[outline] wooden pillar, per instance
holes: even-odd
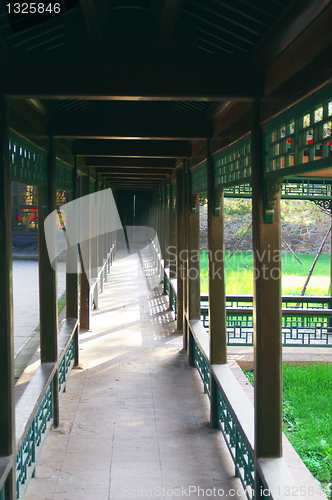
[[[227,339],[226,316],[225,275],[224,268],[224,227],[223,204],[223,191],[216,192],[215,185],[214,164],[213,159],[210,154],[210,142],[208,139],[207,144],[208,153],[207,158],[208,202],[208,245],[209,267],[209,322],[210,344],[210,364],[227,364]],[[217,408],[216,385],[215,380],[211,374],[210,385],[211,383],[210,392],[210,419],[212,427],[217,427]]]
[[[207,165],[208,187],[208,244],[209,266],[209,321],[210,343],[210,360],[211,364],[223,364],[227,363],[227,343],[226,320],[226,306],[225,285],[224,262],[224,228],[223,205],[223,192],[216,193],[215,188],[214,169],[213,158],[208,154]]]
[[[188,261],[187,282],[187,293],[188,315],[188,320],[200,320],[200,314],[200,242],[199,219],[199,195],[189,195],[188,212],[188,229],[189,251]],[[190,366],[194,366],[192,338],[189,326],[188,327],[188,361]],[[190,175],[189,178],[188,187],[189,193],[191,193],[191,186]]]
[[[159,244],[158,252],[157,271],[161,278],[162,280],[161,274],[161,270],[160,259],[162,259],[163,237],[161,220],[162,206],[162,192],[161,188],[159,188],[158,195],[158,199],[157,220],[157,232]]]
[[[109,221],[108,226],[108,231],[109,229],[108,236],[108,252],[111,252],[111,251],[113,244],[114,238],[113,229],[112,216],[114,209],[112,196],[109,194],[108,198],[107,207],[107,212]],[[110,265],[112,265],[113,257],[113,252],[112,252],[110,258]],[[107,187],[110,190],[110,186],[108,182]],[[110,271],[110,267],[109,265],[109,269]]]
[[[47,191],[42,193],[39,197],[39,207],[38,211],[39,217],[38,233],[39,241],[39,293],[40,315],[40,340],[41,362],[56,362],[58,358],[58,312],[57,289],[57,265],[56,260],[51,264],[47,250],[44,223],[47,216],[56,210],[56,166],[55,143],[54,138],[51,136],[48,160],[48,168]],[[56,373],[53,380],[53,393],[54,425],[58,427],[59,421],[59,404],[58,377]],[[48,229],[48,245],[56,247],[56,226]]]
[[[104,187],[102,182],[101,191],[101,196],[97,199],[99,200],[97,208],[97,212],[98,242],[98,266],[101,267],[103,266],[103,262],[105,255],[105,251],[104,244],[105,246],[104,237],[104,233],[105,215],[106,217],[105,210],[103,192]],[[99,182],[100,174],[97,174],[97,191],[99,188]]]
[[[172,179],[169,175],[169,205],[168,210],[169,214],[168,223],[168,232],[169,236],[168,245],[168,256],[167,254],[169,273],[169,309],[172,310],[173,303],[174,297],[174,291],[171,285],[171,280],[175,278],[176,274],[176,261],[174,258],[175,254],[174,252],[176,245],[176,237],[175,230],[176,232],[175,219],[175,213],[173,209],[174,201],[174,195],[172,187]]]
[[[183,326],[184,344],[184,348],[188,350],[189,349],[188,344],[189,329],[188,316],[188,289],[187,284],[188,280],[189,258],[189,193],[190,189],[189,182],[189,158],[183,160],[184,168],[184,192],[183,196],[184,204],[184,218],[183,235],[184,241],[182,261],[184,279],[183,277]]]
[[[107,186],[107,181],[104,181],[104,204],[105,202],[104,209],[104,232],[105,230],[104,239],[104,258],[105,256],[106,260],[110,250],[110,242],[109,238],[110,226],[110,206],[109,191],[107,191],[108,187]],[[107,279],[107,274],[106,276],[106,281]]]
[[[108,207],[108,200],[106,199],[105,182],[103,178],[102,183],[102,211],[100,215],[101,219],[102,238],[101,239],[102,243],[101,262],[102,266],[107,259],[107,255],[109,250],[108,247],[108,229],[107,231],[108,225],[108,220],[109,216]],[[103,272],[102,281],[107,283],[107,263]]]
[[[176,183],[172,182],[171,187],[170,213],[170,247],[169,258],[170,280],[177,278],[176,277],[176,257],[177,235],[177,226],[176,221],[177,223],[176,210],[176,194],[175,189]],[[170,285],[170,307],[172,307],[173,301],[173,294],[175,293],[172,287]]]
[[[99,288],[98,279],[98,270],[99,264],[98,260],[99,254],[98,250],[99,244],[99,239],[96,235],[98,226],[98,204],[96,198],[93,198],[93,200],[90,204],[90,234],[94,235],[90,238],[91,260],[91,280],[97,281],[94,290],[94,309],[98,309]],[[98,173],[96,179],[94,183],[94,193],[98,193]]]
[[[164,268],[169,270],[170,260],[169,250],[170,240],[170,176],[168,176],[165,183],[164,192],[164,222],[163,220],[164,228]],[[171,294],[170,290],[171,288],[169,283],[168,287],[169,309],[171,306],[171,299],[170,294]],[[166,279],[164,285],[166,294]],[[169,196],[167,195],[169,191]]]
[[[183,251],[185,248],[185,240],[184,236],[185,228],[185,216],[184,193],[184,169],[183,165],[176,169],[177,189],[177,199],[176,203],[177,215],[177,265],[176,269],[177,279],[177,330],[184,332],[183,331],[184,324],[183,320],[184,312],[184,297],[185,269],[184,264]],[[187,340],[184,334],[183,341],[183,347],[187,349]]]
[[[80,320],[81,328],[85,330],[90,330],[91,314],[90,276],[91,270],[91,249],[90,234],[89,219],[86,220],[80,220],[81,242],[80,248],[81,250],[81,256],[84,257],[84,262],[80,264],[82,269],[81,278],[80,310]],[[85,196],[89,194],[89,166],[87,176],[83,176],[81,181],[82,183],[82,196]],[[85,200],[85,203],[89,203],[89,200]]]
[[[281,330],[281,259],[280,226],[278,183],[270,184],[271,191],[275,186],[275,191],[272,197],[276,203],[273,223],[265,223],[264,218],[264,212],[266,205],[264,198],[264,153],[263,136],[260,124],[259,101],[254,101],[253,106],[252,129],[252,178],[254,275],[254,359],[255,381],[255,459],[263,458],[280,457],[282,453],[282,349]],[[256,473],[256,484],[259,488],[259,477]]]
[[[1,299],[0,306],[0,421],[0,457],[13,456],[13,467],[5,483],[6,490],[5,495],[5,500],[14,500],[16,496],[15,486],[16,480],[15,458],[16,454],[15,425],[14,366],[13,325],[12,280],[12,237],[11,222],[12,218],[11,211],[11,188],[9,154],[8,147],[9,139],[7,99],[1,94],[0,99],[0,146],[1,150],[0,157],[0,245],[0,295]]]
[[[154,226],[158,240],[159,242],[159,234],[158,219],[158,215],[159,205],[158,207],[159,199],[159,191],[156,191],[155,199],[154,216],[154,220],[155,226]],[[155,262],[156,272],[158,272],[157,269],[158,269],[157,265],[156,254],[155,257]]]
[[[170,278],[172,279],[176,278],[176,263],[175,252],[177,241],[177,229],[176,194],[174,185],[177,185],[173,182],[171,185],[171,196],[170,219],[170,244],[172,255],[169,260],[170,264]]]
[[[78,288],[78,254],[77,245],[73,245],[67,249],[66,256],[66,318],[79,318]],[[74,168],[72,174],[72,181],[73,185],[72,196],[72,201],[77,199],[77,158],[75,155],[74,160]],[[75,334],[75,366],[77,366],[79,362],[79,326],[78,324]],[[75,225],[74,223],[70,230],[78,230],[78,219]],[[75,217],[77,210],[75,210]]]

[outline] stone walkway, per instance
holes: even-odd
[[[160,287],[151,290],[151,280],[145,278],[141,265],[142,261],[134,254],[115,261],[107,284],[100,298],[100,309],[93,312],[91,330],[80,334],[80,366],[72,371],[66,391],[61,400],[60,412],[61,426],[52,430],[46,442],[36,469],[36,476],[31,482],[24,500],[104,500],[130,498],[215,498],[246,499],[238,478],[234,478],[234,467],[220,431],[210,429],[208,397],[203,392],[197,369],[187,367],[186,354],[182,349],[182,337],[174,333],[175,324],[166,306]],[[146,276],[151,272],[147,257],[143,255]]]

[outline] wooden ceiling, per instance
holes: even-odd
[[[8,17],[4,2],[0,4],[0,92],[21,99],[28,99],[45,112],[48,134],[71,143],[72,153],[85,158],[86,164],[113,183],[121,186],[155,188],[174,171],[176,159],[191,157],[193,143],[213,136],[213,120],[228,101],[247,101],[264,96],[264,73],[267,62],[276,58],[330,2],[325,0],[82,0],[61,0],[61,14],[52,18],[33,15]]]

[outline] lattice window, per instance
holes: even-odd
[[[322,99],[322,93],[312,98],[285,115],[284,116],[284,122],[281,117],[266,125],[265,129],[266,147],[266,172],[274,171],[317,161],[317,170],[321,167],[326,168],[326,164],[319,166],[321,160],[332,158],[332,90],[329,90],[330,96],[326,99]]]
[[[69,165],[59,160],[56,160],[56,181],[57,189],[64,191],[73,189],[73,174],[72,167]]]
[[[251,176],[252,171],[251,166],[251,147],[250,136],[247,137],[230,146],[215,156],[214,159],[215,184],[220,186],[228,183],[246,179]]]
[[[268,171],[282,169],[280,168],[290,167],[295,165],[295,147],[294,149],[295,141],[295,120],[291,119],[289,122],[282,125],[266,135],[269,146],[269,160],[267,168]]]
[[[89,181],[89,192],[90,194],[95,192],[95,180],[90,178]]]
[[[195,194],[202,193],[206,193],[207,191],[207,163],[206,161],[201,164],[190,171],[191,173],[191,185],[192,193]]]
[[[47,178],[47,153],[37,147],[31,143],[11,131],[8,147],[9,147],[11,179],[15,181],[25,183],[28,181],[33,184],[46,182]]]

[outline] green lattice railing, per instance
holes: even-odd
[[[197,343],[195,338],[193,335],[193,357],[194,363],[201,377],[203,384],[204,388],[204,392],[210,397],[210,366],[208,361],[205,355],[199,347],[198,343]]]
[[[41,452],[42,445],[53,422],[53,399],[52,395],[53,383],[51,382],[39,407],[36,415],[17,454],[16,461],[16,494],[17,500],[23,496],[30,479],[34,474],[35,465]]]
[[[167,274],[164,269],[164,293],[167,294],[168,294],[170,289],[169,286],[170,288],[169,278]]]
[[[53,405],[53,378],[48,383],[41,401],[35,412],[30,425],[25,433],[18,450],[16,460],[16,496],[17,500],[24,496],[30,480],[34,475],[37,462],[48,433],[53,423],[54,414]],[[74,363],[75,355],[75,343],[74,332],[77,327],[76,323],[71,334],[71,338],[64,349],[58,369],[59,379],[58,389],[60,396],[65,390],[65,386],[71,369]]]
[[[287,178],[281,185],[281,199],[294,199],[309,200],[332,199],[332,186],[331,182],[324,179],[313,179]],[[252,198],[252,187],[248,184],[241,184],[224,189],[224,196],[232,198]]]
[[[282,298],[282,344],[286,346],[315,346],[319,347],[332,346],[332,331],[330,324],[332,319],[330,306],[332,301],[327,297],[304,297],[286,296]],[[253,324],[252,309],[253,305],[251,296],[227,296],[226,309],[227,341],[228,345],[253,345]],[[207,296],[202,296],[201,315],[201,319],[205,328],[209,327]]]
[[[248,499],[252,499],[252,494],[254,490],[254,460],[253,451],[245,435],[241,430],[238,424],[237,418],[232,409],[228,404],[227,400],[219,386],[217,386],[217,415],[219,426],[231,455],[236,468],[237,474],[241,481]]]
[[[204,391],[208,396],[216,398],[216,415],[219,428],[222,433],[234,463],[237,474],[241,481],[247,496],[248,500],[252,499],[254,488],[254,458],[253,451],[245,434],[238,422],[238,419],[222,390],[215,380],[216,375],[213,372],[212,381],[215,386],[215,391],[211,392],[211,370],[207,355],[200,346],[195,336],[194,331],[190,327],[190,333],[193,352],[193,360],[201,378],[203,383]]]
[[[177,312],[177,295],[175,289],[174,291],[174,287],[172,287],[173,292],[172,293],[172,309],[176,316]]]
[[[332,185],[329,181],[316,179],[298,179],[285,179],[281,186],[281,198],[286,199],[304,199],[308,200],[323,199],[332,199]]]
[[[229,187],[228,187],[223,190],[225,199],[226,198],[228,197],[233,198],[251,198],[252,196],[252,187],[248,184],[241,184]]]
[[[66,385],[69,374],[73,366],[75,358],[75,341],[74,336],[68,345],[64,356],[59,366],[59,393],[61,394],[66,391]]]

